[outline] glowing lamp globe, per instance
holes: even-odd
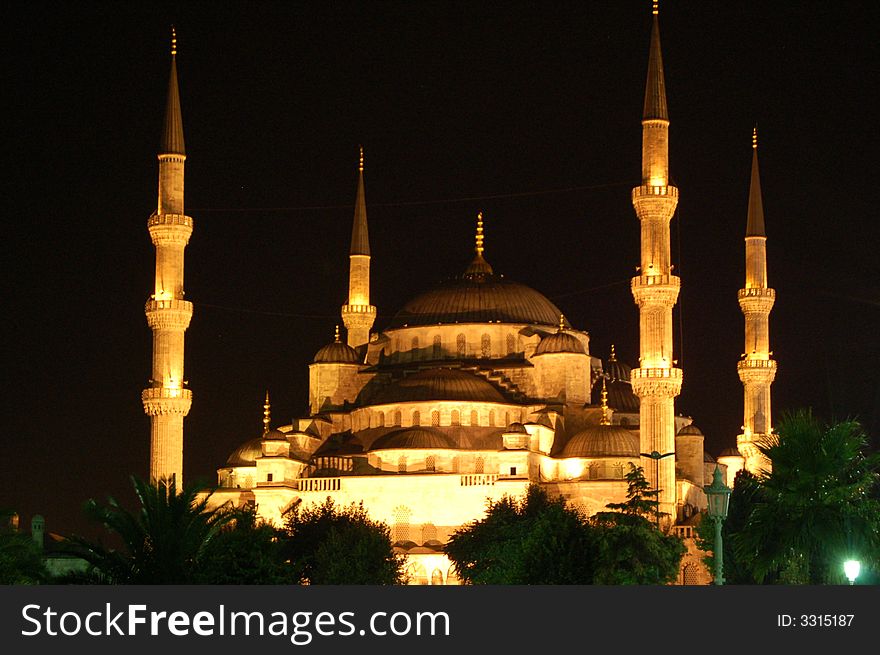
[[[860,572],[860,562],[856,560],[847,560],[844,564],[844,571],[846,576],[850,583],[850,584],[854,584],[855,579],[857,578]]]

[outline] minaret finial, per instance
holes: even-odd
[[[617,361],[616,358],[615,344],[612,344],[610,350],[609,362],[613,362]]]
[[[267,434],[270,429],[270,421],[271,411],[269,395],[269,391],[267,389],[266,393],[265,400],[263,408],[263,435]]]
[[[340,341],[340,332],[339,325],[335,325],[335,342],[339,343]]]
[[[559,332],[563,331],[565,327],[565,321],[564,314],[560,314],[559,317]]]
[[[478,256],[482,256],[484,250],[483,241],[484,243],[483,226],[483,216],[482,211],[479,211],[477,215],[476,234],[475,240],[476,244],[475,251]]]
[[[177,46],[176,29],[173,24],[171,27],[171,55],[172,57],[176,56],[177,52]]]
[[[600,425],[610,425],[610,419],[608,415],[608,409],[607,399],[608,395],[607,392],[606,379],[603,375],[602,381],[601,404],[602,413],[602,417],[600,421]]]
[[[657,0],[652,0],[652,14],[656,16],[659,12],[659,1]]]
[[[752,140],[752,148],[756,150],[757,148],[757,125],[755,125],[753,129]]]
[[[359,146],[359,172],[363,173],[364,169],[364,151],[363,146]]]

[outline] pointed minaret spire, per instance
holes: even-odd
[[[340,343],[340,332],[339,325],[335,325],[335,331],[334,340],[336,343]]]
[[[352,347],[362,346],[369,341],[369,333],[376,316],[376,308],[370,304],[370,251],[364,185],[364,156],[363,147],[359,147],[358,180],[350,250],[350,270],[348,303],[342,307],[342,318],[347,331],[347,344]]]
[[[171,46],[171,68],[170,72],[164,125],[160,147],[160,154],[174,154],[185,155],[185,150],[182,116],[178,84],[178,79],[176,63],[177,45],[176,30],[172,25]]]
[[[475,246],[475,251],[476,255],[465,271],[464,277],[470,279],[482,280],[494,273],[493,269],[483,256],[484,250],[484,238],[483,215],[482,211],[478,211],[476,219]]]
[[[758,163],[757,134],[755,127],[752,134],[752,161],[745,244],[745,256],[746,264],[745,287],[739,291],[739,303],[745,319],[745,343],[743,357],[738,363],[738,373],[744,387],[744,419],[741,433],[737,439],[738,448],[745,461],[745,469],[753,473],[770,470],[770,461],[759,451],[758,444],[771,433],[772,427],[770,387],[775,378],[777,365],[771,354],[769,340],[769,315],[775,302],[775,290],[768,287],[767,270],[766,240]]]
[[[184,350],[185,332],[190,322],[193,310],[192,303],[184,299],[184,252],[193,230],[193,219],[184,213],[184,183],[185,153],[176,63],[177,47],[176,32],[172,26],[171,43],[171,65],[164,123],[158,156],[159,165],[157,207],[148,220],[148,229],[156,251],[154,291],[146,304],[145,311],[148,323],[153,332],[152,372],[149,387],[141,393],[145,412],[151,419],[150,480],[169,484],[173,479],[179,491],[183,485],[183,420],[190,410],[193,395],[186,385],[184,374]]]
[[[640,264],[637,276],[631,280],[631,290],[640,315],[640,346],[639,367],[630,373],[633,392],[640,400],[640,453],[658,452],[662,457],[675,452],[675,422],[674,399],[681,392],[682,370],[674,366],[672,313],[679,294],[681,280],[672,272],[670,234],[670,223],[678,203],[678,189],[669,183],[668,141],[669,127],[657,5],[655,1],[652,5],[652,27],[642,120],[642,151],[641,184],[632,190],[632,202],[640,224]],[[651,462],[645,459],[642,464],[651,487],[659,490],[660,511],[671,517],[676,516],[676,486],[674,457],[667,457]]]
[[[478,256],[482,257],[484,250],[483,218],[482,211],[477,213],[477,221],[475,241],[475,251]]]
[[[263,408],[263,435],[265,435],[270,431],[271,413],[271,408],[269,396],[269,392],[267,389]]]
[[[764,213],[763,210],[758,160],[757,139],[757,128],[753,128],[752,143],[753,152],[747,221],[746,237],[765,237]]]

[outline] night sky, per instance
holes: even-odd
[[[628,194],[640,176],[641,117],[650,29],[648,0],[570,3],[323,3],[206,3],[202,4],[32,3],[5,10],[5,198],[3,276],[3,409],[0,506],[45,515],[49,531],[90,533],[80,507],[87,498],[130,497],[128,475],[148,473],[149,427],[139,396],[150,375],[151,337],[142,309],[154,282],[154,251],[145,224],[156,203],[158,146],[167,89],[170,23],[178,26],[178,61],[186,142],[186,208],[196,227],[186,254],[186,291],[196,310],[186,337],[186,374],[195,398],[185,425],[185,478],[210,480],[237,444],[260,434],[263,394],[270,389],[274,424],[287,423],[307,409],[308,362],[331,337],[347,292],[348,249],[359,143],[366,149],[366,190],[372,253],[372,298],[380,330],[407,299],[462,271],[472,256],[475,213],[485,212],[487,259],[499,273],[544,292],[577,328],[590,331],[592,353],[605,359],[612,342],[622,360],[637,363],[638,314],[628,287],[638,261],[639,228]],[[742,390],[735,367],[743,348],[743,319],[735,297],[744,280],[744,239],[753,124],[758,124],[770,281],[778,296],[770,321],[771,345],[780,368],[773,389],[773,414],[807,406],[824,419],[859,417],[877,445],[880,438],[880,315],[877,197],[878,6],[867,2],[665,2],[661,5],[661,34],[669,102],[671,177],[682,193],[672,230],[674,261],[683,286],[676,314],[676,349],[686,382],[675,407],[702,427],[711,453],[733,445],[742,421]]]

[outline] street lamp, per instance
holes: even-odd
[[[714,575],[715,585],[723,585],[723,557],[722,524],[727,516],[731,489],[723,481],[720,469],[717,465],[713,475],[712,485],[704,485],[704,490],[707,496],[708,506],[707,514],[715,523],[714,568]]]
[[[847,560],[844,564],[844,570],[845,574],[849,581],[850,585],[854,585],[855,580],[858,576],[860,571],[860,562],[857,560]]]
[[[666,453],[661,455],[658,451],[654,450],[649,453],[640,453],[641,456],[654,460],[655,464],[655,475],[656,509],[656,526],[659,531],[660,519],[659,486],[659,463],[662,458],[674,455],[674,452]]]

